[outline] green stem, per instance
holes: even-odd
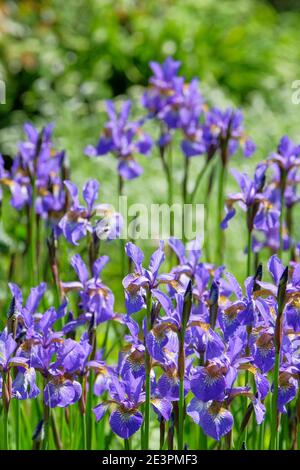
[[[20,448],[20,403],[18,399],[16,399],[15,402],[15,430],[16,446],[16,450],[19,450]]]
[[[8,426],[8,410],[3,409],[3,449],[5,450],[9,450],[9,445]]]
[[[279,233],[280,241],[279,252],[279,256],[280,260],[282,258],[283,244],[283,229],[284,211],[284,191],[281,191],[281,198],[280,217],[280,222]]]
[[[44,402],[44,417],[43,415],[44,423],[44,437],[42,449],[44,450],[48,450],[49,444],[49,433],[50,415],[50,409]]]
[[[150,415],[150,397],[151,391],[150,372],[151,370],[150,355],[145,345],[145,358],[146,378],[145,391],[146,395],[145,399],[144,418],[145,425],[144,428],[144,442],[143,446],[144,450],[149,450],[149,437]],[[152,305],[151,294],[149,291],[147,294],[147,334],[151,328],[151,313]]]
[[[170,148],[168,157],[168,161],[166,161],[165,152],[165,148],[161,148],[160,151],[160,157],[165,175],[166,176],[168,191],[168,203],[169,207],[171,207],[173,203],[173,168],[172,155],[171,146]],[[173,235],[174,231],[174,221],[171,212],[170,229],[170,235]]]
[[[279,250],[279,257],[281,260],[283,248],[283,231],[284,211],[285,200],[284,196],[285,194],[286,184],[287,174],[285,170],[281,170],[280,191],[280,216],[279,237],[280,241]]]
[[[223,250],[224,248],[223,243],[224,235],[223,231],[220,226],[223,218],[224,198],[224,186],[225,182],[226,166],[222,162],[219,171],[219,183],[218,187],[217,212],[217,255],[218,265],[221,265],[223,261]]]
[[[271,406],[272,411],[271,424],[271,433],[270,446],[270,450],[276,450],[277,432],[277,419],[278,413],[277,413],[278,391],[279,372],[280,360],[280,351],[276,351],[274,371],[273,378],[273,392]]]
[[[180,333],[183,337],[183,338],[180,338],[178,363],[179,361],[179,381],[180,379],[179,388],[179,395],[178,416],[178,450],[183,450],[184,428],[184,408],[185,404],[184,395],[184,369],[185,361],[184,342],[184,332]]]
[[[205,174],[207,169],[209,166],[209,162],[206,161],[200,172],[198,174],[197,178],[195,182],[194,187],[190,194],[189,198],[189,202],[192,203],[194,202],[195,197],[196,197],[199,186]]]
[[[207,450],[207,437],[206,435],[200,426],[199,427],[199,450]]]
[[[249,229],[248,232],[248,237],[247,254],[247,270],[246,274],[248,278],[250,276],[252,271],[251,267],[252,257],[252,233]]]
[[[81,415],[82,423],[81,422],[82,428],[81,445],[82,450],[87,450],[87,427],[86,418],[86,414],[84,411]]]
[[[37,193],[36,183],[33,177],[32,184],[32,204],[30,208],[30,239],[29,254],[30,252],[29,261],[29,275],[31,282],[31,287],[35,286],[38,281],[38,273],[37,268],[38,270],[37,255],[37,223],[35,209],[35,204]]]
[[[93,430],[92,409],[93,407],[93,374],[91,370],[90,369],[89,376],[89,386],[87,400],[87,450],[92,450]]]
[[[129,451],[130,449],[130,440],[128,439],[124,439],[124,449]]]
[[[123,239],[121,237],[120,240],[120,256],[121,268],[121,272],[122,278],[124,277],[126,273],[125,270],[125,244]],[[119,175],[118,184],[118,193],[119,199],[124,193],[124,180],[121,175]]]
[[[185,241],[185,204],[187,204],[188,200],[188,179],[189,175],[190,159],[186,157],[185,158],[184,173],[182,185],[182,240]]]

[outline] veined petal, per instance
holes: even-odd
[[[103,403],[100,403],[100,404],[93,408],[92,410],[95,416],[97,422],[101,420],[105,414],[107,410],[108,407],[109,406]]]
[[[170,419],[171,414],[172,410],[172,406],[171,401],[165,398],[153,398],[151,401],[152,404],[155,412],[159,414],[167,421]]]
[[[201,427],[206,434],[214,439],[219,441],[221,437],[228,433],[232,429],[233,423],[233,416],[229,411],[222,407],[220,402],[211,402],[205,403],[201,401],[194,397],[189,404],[187,408],[187,413],[194,421],[196,423],[201,426]]]
[[[114,411],[113,411],[110,417],[109,421],[112,431],[120,437],[124,439],[127,439],[139,430],[142,425],[143,421],[143,415],[138,411],[134,410],[127,410],[123,407],[119,407]]]
[[[191,389],[192,391],[198,399],[204,402],[207,402],[211,400],[216,400],[223,401],[225,394],[225,389],[226,385],[225,378],[222,372],[222,369],[217,365],[213,364],[206,367],[201,367],[194,375],[191,380]]]

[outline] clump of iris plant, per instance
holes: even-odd
[[[143,130],[149,119],[158,125],[156,143],[166,178],[169,204],[173,201],[172,148],[177,145],[183,155],[181,190],[183,203],[196,201],[204,173],[211,167],[207,195],[209,199],[213,184],[218,184],[216,247],[213,263],[208,258],[207,244],[202,251],[199,237],[187,243],[174,237],[160,241],[147,262],[147,252],[131,241],[119,243],[123,259],[129,258],[128,269],[123,262],[113,272],[104,241],[122,237],[123,218],[106,202],[98,203],[99,183],[95,177],[83,184],[82,195],[67,170],[64,152],[54,151],[51,124],[39,131],[29,124],[25,126],[26,140],[20,144],[11,166],[0,157],[1,201],[6,209],[5,186],[10,190],[10,205],[25,222],[27,243],[22,253],[29,269],[18,270],[15,259],[19,253],[12,253],[9,271],[6,318],[1,322],[0,351],[1,446],[5,449],[28,447],[35,449],[94,449],[121,448],[148,449],[159,445],[160,450],[209,449],[295,449],[299,446],[300,314],[300,277],[299,246],[294,229],[294,206],[299,202],[298,187],[299,148],[287,137],[282,138],[275,153],[257,165],[253,176],[232,170],[240,190],[226,198],[224,215],[224,183],[230,159],[241,148],[247,158],[256,148],[246,135],[241,112],[233,109],[222,110],[206,105],[197,80],[187,81],[179,75],[180,63],[168,57],[163,64],[151,62],[152,75],[142,99],[144,116],[134,122],[130,120],[131,103],[125,102],[118,113],[112,101],[107,104],[108,119],[97,145],[86,149],[87,155],[98,156],[110,153],[117,158],[120,195],[125,180],[134,179],[142,173],[136,156],[152,152],[152,139]],[[246,277],[238,280],[222,263],[224,247],[222,232],[236,213],[237,204],[245,213],[248,236]],[[190,162],[193,157],[203,158],[203,165],[191,184]],[[271,251],[268,262],[262,250]],[[214,177],[217,164],[219,173],[218,183]],[[2,216],[6,222],[7,211],[3,210]]]

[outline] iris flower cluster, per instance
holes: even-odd
[[[145,115],[136,121],[130,120],[131,104],[125,101],[119,113],[112,101],[107,104],[108,120],[96,146],[88,146],[85,151],[90,157],[112,153],[117,159],[120,194],[124,180],[132,180],[142,173],[137,154],[149,155],[156,144],[166,177],[169,203],[173,195],[172,162],[168,153],[179,137],[183,158],[182,202],[193,202],[205,171],[211,168],[206,194],[209,199],[213,184],[218,184],[216,240],[217,244],[212,262],[205,243],[202,251],[200,238],[186,243],[172,235],[166,240],[161,240],[147,262],[141,248],[131,241],[113,241],[122,235],[123,219],[109,204],[98,200],[100,185],[97,179],[89,179],[81,190],[71,179],[64,153],[53,150],[52,125],[39,132],[29,124],[25,125],[26,140],[21,142],[11,166],[4,158],[0,159],[0,189],[9,188],[11,207],[26,214],[29,249],[23,253],[28,262],[29,285],[10,265],[8,312],[0,335],[0,408],[4,448],[12,448],[12,432],[16,423],[16,448],[22,431],[20,416],[34,403],[39,421],[31,423],[34,449],[64,446],[66,431],[58,426],[57,419],[63,415],[69,434],[69,442],[74,443],[73,425],[80,418],[80,447],[91,450],[97,437],[107,449],[113,439],[126,448],[150,449],[152,438],[158,435],[160,449],[187,449],[187,430],[201,448],[246,448],[259,435],[257,448],[296,447],[299,429],[300,329],[300,278],[299,247],[294,229],[293,210],[298,201],[300,150],[287,136],[281,139],[276,152],[257,165],[253,177],[231,170],[241,190],[224,198],[225,178],[231,158],[241,147],[247,157],[256,149],[254,143],[246,136],[241,111],[232,109],[222,110],[206,105],[197,80],[187,82],[179,74],[180,63],[169,58],[162,64],[151,62],[152,77],[142,99]],[[223,263],[224,230],[235,214],[237,204],[245,211],[248,239],[246,275],[241,284]],[[114,276],[107,276],[107,241],[121,248],[122,267]],[[204,162],[191,190],[189,167],[190,157],[200,156]],[[149,119],[158,125],[158,137],[152,139],[144,130]],[[264,248],[271,249],[269,260],[260,264],[260,256]],[[117,282],[120,288],[117,298],[114,290]]]
[[[79,281],[62,282],[64,300],[58,308],[51,307],[44,311],[41,307],[47,288],[44,282],[33,288],[25,302],[19,285],[10,284],[12,299],[6,325],[0,336],[1,360],[1,396],[7,413],[12,400],[36,399],[41,394],[45,411],[44,423],[51,408],[65,408],[77,402],[81,404],[81,412],[86,414],[88,389],[91,385],[100,403],[92,409],[98,422],[108,413],[111,429],[119,438],[128,439],[143,426],[146,397],[145,385],[148,372],[150,377],[150,404],[160,425],[178,428],[178,407],[180,396],[180,358],[184,357],[183,389],[187,415],[209,436],[217,441],[230,434],[235,424],[234,403],[243,397],[248,400],[250,413],[254,413],[257,425],[262,425],[266,415],[265,403],[269,394],[274,393],[274,374],[276,352],[279,347],[279,365],[277,410],[285,414],[297,395],[300,373],[299,337],[300,329],[299,311],[300,297],[300,264],[293,264],[288,271],[275,254],[268,261],[268,270],[273,282],[263,282],[260,275],[247,277],[243,288],[231,273],[201,261],[201,253],[196,241],[191,244],[187,253],[182,243],[173,238],[168,242],[179,263],[167,273],[158,274],[165,257],[163,243],[152,256],[148,269],[143,267],[143,252],[130,241],[126,246],[126,253],[132,259],[134,270],[123,279],[126,298],[126,313],[114,313],[114,294],[100,279],[100,273],[109,259],[105,256],[96,259],[91,275],[79,254],[73,257],[72,264]],[[96,341],[98,326],[105,322],[119,322],[127,328],[124,352],[120,351],[118,363],[110,366],[104,359]],[[79,293],[78,316],[70,315],[68,295],[74,289]],[[146,308],[151,299],[150,326],[133,318],[134,314]],[[283,315],[279,319],[279,296],[283,288]],[[145,360],[146,350],[150,358],[150,367],[147,371]],[[187,312],[186,307],[188,289],[192,299]],[[183,357],[180,353],[183,329]],[[243,383],[245,372],[249,372],[247,382]],[[94,377],[94,382],[89,382],[89,376]]]
[[[236,203],[246,212],[247,228],[250,233],[254,230],[251,246],[252,250],[258,254],[265,248],[269,249],[272,253],[283,251],[290,251],[293,259],[297,256],[298,244],[294,234],[294,208],[300,200],[298,192],[299,176],[300,146],[297,146],[285,135],[280,141],[276,152],[271,153],[267,159],[257,165],[253,180],[246,174],[241,174],[234,170],[231,171],[240,188],[240,192],[228,195],[226,202],[226,215],[221,224],[222,229],[227,229],[228,221],[235,215],[236,211],[234,207]]]

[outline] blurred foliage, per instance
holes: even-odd
[[[169,54],[183,61],[182,72],[189,78],[196,75],[212,86],[217,82],[237,104],[247,102],[252,92],[258,89],[267,99],[274,91],[297,78],[300,60],[300,48],[299,13],[284,12],[280,14],[268,3],[258,0],[225,0],[217,2],[213,0],[88,0],[42,0],[24,0],[20,1],[2,1],[0,5],[0,76],[7,84],[7,105],[0,108],[0,127],[7,127],[38,115],[52,119],[64,108],[69,107],[79,117],[89,115],[97,110],[101,99],[125,93],[131,85],[145,85],[150,72],[148,62],[153,59],[161,60]]]
[[[162,60],[169,54],[182,61],[182,72],[189,80],[194,76],[201,78],[203,93],[209,102],[220,106],[233,105],[242,107],[245,114],[248,133],[257,143],[258,149],[251,161],[237,156],[231,164],[252,174],[255,162],[266,157],[285,132],[299,142],[299,106],[293,105],[291,101],[293,80],[300,79],[300,12],[290,10],[300,2],[249,0],[83,0],[5,1],[0,2],[0,79],[5,80],[7,87],[7,105],[0,105],[0,152],[14,152],[22,133],[22,126],[25,120],[31,120],[40,126],[49,121],[55,121],[58,148],[65,148],[71,161],[73,177],[78,184],[94,174],[101,183],[101,201],[115,203],[117,183],[114,161],[110,158],[91,160],[82,155],[86,143],[95,143],[103,120],[104,99],[114,96],[123,97],[126,92],[138,106],[141,89],[147,82],[150,72],[148,65],[149,60]],[[150,158],[139,159],[145,170],[143,175],[132,184],[125,185],[130,201],[161,202],[165,197],[165,184],[159,159],[154,151]],[[245,272],[240,261],[244,257],[240,239],[245,240],[244,214],[240,213],[233,222],[228,239],[227,262],[230,269],[242,278]],[[174,148],[174,166],[176,189],[180,185],[182,174],[182,155]],[[191,173],[195,175],[203,163],[200,159],[193,159]],[[233,179],[228,177],[228,190],[237,189]]]

